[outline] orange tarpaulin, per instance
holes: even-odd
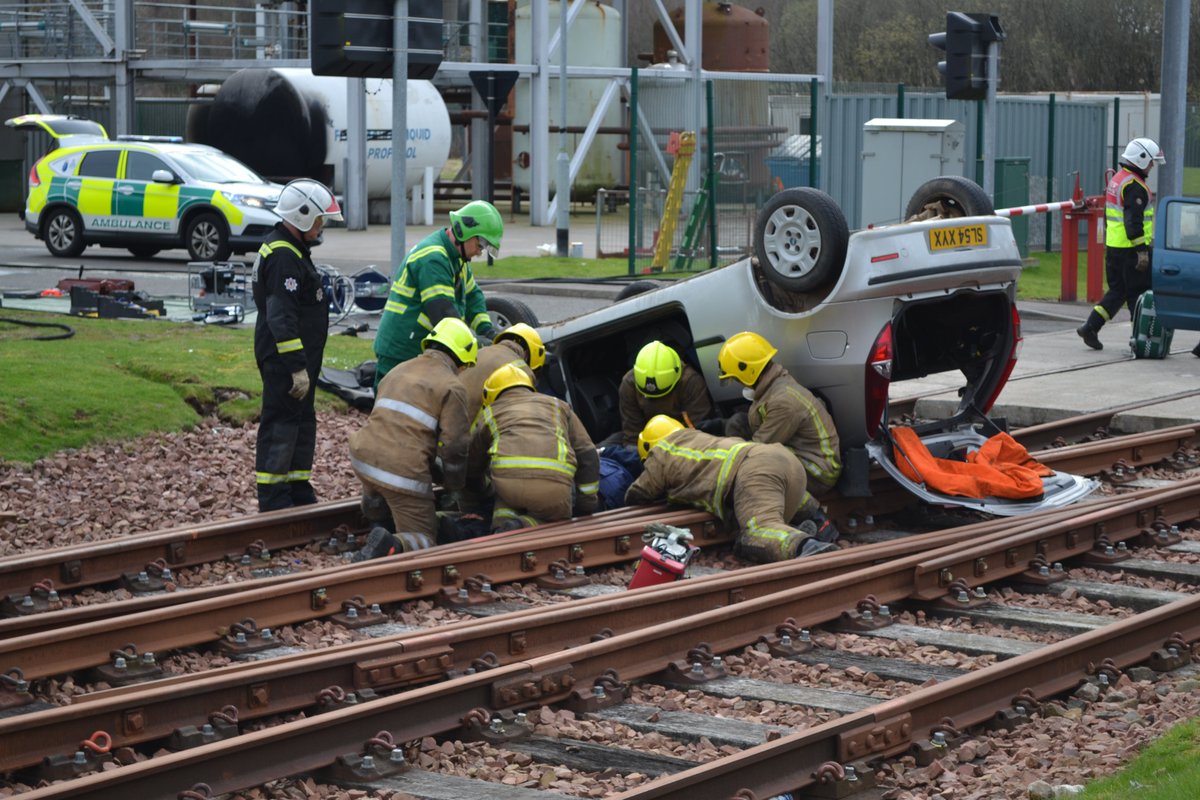
[[[896,427],[891,430],[896,452],[895,463],[908,479],[925,484],[929,489],[948,495],[983,498],[1032,499],[1043,495],[1042,476],[1052,475],[1053,471],[1033,459],[1023,446],[1006,433],[1000,433],[988,439],[977,451],[967,454],[966,461],[933,457],[912,428]]]

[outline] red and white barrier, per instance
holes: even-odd
[[[1065,201],[1033,205],[1009,208],[995,210],[995,215],[999,216],[1014,217],[1038,213],[1045,213],[1069,210],[1077,206],[1076,202],[1072,200]]]

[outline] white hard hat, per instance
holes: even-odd
[[[306,178],[290,181],[283,189],[274,210],[277,215],[304,233],[312,228],[317,217],[323,216],[336,220],[343,220],[339,204],[329,189],[318,181]]]
[[[1131,140],[1127,145],[1120,159],[1121,162],[1145,172],[1150,168],[1151,164],[1165,164],[1165,157],[1156,142],[1148,138],[1140,137]]]

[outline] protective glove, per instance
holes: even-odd
[[[599,498],[597,494],[590,494],[588,495],[578,494],[575,500],[575,516],[583,516],[595,513],[599,510]]]
[[[310,380],[306,369],[301,369],[292,373],[292,386],[288,394],[295,399],[301,400],[308,394],[310,387]]]
[[[493,343],[493,337],[489,335],[481,333],[476,333],[475,335],[478,347],[481,350],[492,345]]]
[[[702,420],[696,424],[696,428],[701,431],[716,436],[725,436],[725,421],[719,417]]]
[[[1144,272],[1148,270],[1150,265],[1150,252],[1147,250],[1139,250],[1137,254],[1136,270],[1140,272]]]

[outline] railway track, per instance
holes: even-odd
[[[983,614],[992,605],[987,587],[1002,581],[1043,582],[1044,591],[1071,580],[1071,570],[1056,571],[1052,563],[1089,555],[1097,564],[1120,565],[1107,549],[1135,539],[1166,548],[1174,539],[1169,527],[1147,532],[1145,520],[1167,521],[1200,516],[1200,480],[1098,502],[1085,511],[1049,513],[991,530],[929,534],[940,546],[871,564],[891,543],[779,565],[769,565],[548,609],[532,609],[490,620],[408,635],[389,658],[370,645],[355,645],[353,682],[328,686],[326,694],[361,696],[313,716],[29,792],[27,797],[172,797],[200,782],[222,793],[294,774],[342,765],[330,779],[392,787],[443,785],[413,793],[425,797],[468,796],[457,782],[408,766],[418,756],[411,743],[444,735],[515,747],[536,728],[527,719],[552,717],[564,705],[576,715],[682,736],[701,720],[627,702],[650,683],[694,692],[782,699],[788,692],[760,679],[735,680],[724,659],[748,661],[747,649],[788,663],[814,653],[800,632],[839,623],[853,635],[932,641],[938,629],[910,624],[916,613]],[[970,726],[993,720],[1012,725],[1039,711],[1046,699],[1085,682],[1119,681],[1122,670],[1147,660],[1159,667],[1183,667],[1200,632],[1197,597],[1179,594],[1166,605],[1119,619],[1043,613],[1043,625],[1057,625],[1062,640],[1051,645],[967,635],[956,641],[943,635],[941,648],[993,654],[998,663],[892,699],[830,696],[806,701],[837,717],[773,741],[769,725],[727,739],[745,750],[712,764],[689,767],[618,797],[764,797],[809,786],[823,776],[844,782],[848,764],[865,776],[868,759],[937,750],[939,730],[958,740]],[[39,718],[76,716],[88,732],[106,714],[114,721],[157,718],[147,693],[131,687],[69,707],[0,723],[5,733],[21,729],[34,757]],[[328,663],[347,654],[324,654],[234,668],[236,673],[181,679],[151,688],[168,710],[185,706],[186,684],[225,683],[229,691],[276,693],[272,677],[295,672],[302,661]],[[236,701],[222,706],[226,726],[253,720]],[[377,689],[408,681],[416,686],[372,700],[372,675]],[[438,673],[397,678],[422,659]],[[1030,611],[1006,610],[1016,625],[1029,626]],[[395,750],[402,752],[408,770],[394,774]],[[110,750],[126,741],[102,727]],[[3,739],[7,754],[22,738],[12,733]],[[836,663],[837,651],[818,655],[819,663]],[[61,742],[69,733],[60,727],[46,738]],[[901,668],[879,664],[868,669],[881,673]],[[210,696],[199,706],[209,709],[218,698]],[[992,608],[994,622],[1005,610]]]
[[[351,745],[336,737],[322,743],[321,755],[299,755],[297,733],[282,772],[260,780],[254,770],[231,769],[228,783],[207,781],[212,792],[226,791],[339,763],[352,764],[336,780],[377,782],[385,776],[352,765],[384,730],[395,744],[450,734],[521,706],[533,714],[541,699],[564,701],[578,713],[594,713],[596,682],[610,694],[638,691],[639,682],[665,671],[688,684],[692,671],[720,681],[720,656],[739,658],[738,649],[754,645],[800,658],[770,643],[782,634],[861,615],[873,604],[933,604],[960,588],[963,574],[969,591],[1090,552],[1103,561],[1106,548],[1134,538],[1165,546],[1175,539],[1169,527],[1199,517],[1193,481],[1158,489],[1145,489],[1058,512],[874,544],[783,565],[766,565],[613,597],[584,598],[553,609],[532,608],[432,630],[385,634],[377,642],[364,642],[88,695],[69,706],[0,719],[0,770],[18,775],[49,758],[65,778],[95,768],[113,753],[162,742],[221,749],[220,736],[300,712],[332,720],[413,694],[421,729],[385,725]],[[603,514],[586,524],[564,525],[329,570],[323,574],[264,578],[247,593],[255,625],[240,625],[242,634],[289,623],[283,608],[307,603],[309,612],[344,617],[351,606],[375,623],[370,606],[441,595],[452,607],[488,615],[489,596],[480,577],[499,581],[544,578],[552,588],[570,589],[575,566],[594,569],[636,558],[634,540],[649,519],[665,519],[661,508]],[[0,665],[13,663],[26,681],[97,666],[121,650],[132,656],[213,641],[215,634],[237,634],[237,613],[213,610],[231,598],[214,595],[189,603],[172,603],[123,615],[124,626],[102,633],[103,616],[74,625],[50,622],[75,609],[12,618],[0,648]],[[1061,469],[1109,473],[1166,460],[1178,467],[1190,465],[1195,429],[1183,428],[1048,450],[1038,458]],[[36,790],[27,797],[111,796],[103,793],[172,797],[191,786],[189,767],[173,768],[175,755]],[[671,523],[694,528],[702,545],[719,544],[729,539],[704,513],[675,511]],[[569,657],[611,640],[624,641],[636,655],[587,656],[581,663]],[[477,705],[463,711],[460,700],[433,700],[442,687],[453,687],[466,680]],[[661,619],[684,620],[692,642],[684,645],[664,631]],[[70,742],[82,742],[83,762],[70,767],[76,752],[55,752]],[[464,713],[426,714],[424,698]],[[260,735],[298,723],[288,722],[235,739],[243,745]],[[736,609],[732,629],[707,620]],[[141,769],[156,774],[161,768],[171,775],[162,779],[134,777]],[[7,683],[0,693],[0,707],[17,694]],[[413,572],[434,577],[430,585],[414,586]],[[324,588],[324,607],[311,609],[318,588]],[[784,787],[808,786],[789,772]],[[109,745],[99,749],[91,736],[99,730]],[[929,571],[939,552],[949,565]],[[132,783],[102,783],[124,773]],[[354,514],[350,503],[328,514]],[[520,702],[495,702],[513,691]],[[739,789],[776,792],[743,782]],[[151,596],[126,603],[162,603]],[[127,650],[132,639],[151,643]],[[332,760],[321,761],[335,747],[341,747]]]

